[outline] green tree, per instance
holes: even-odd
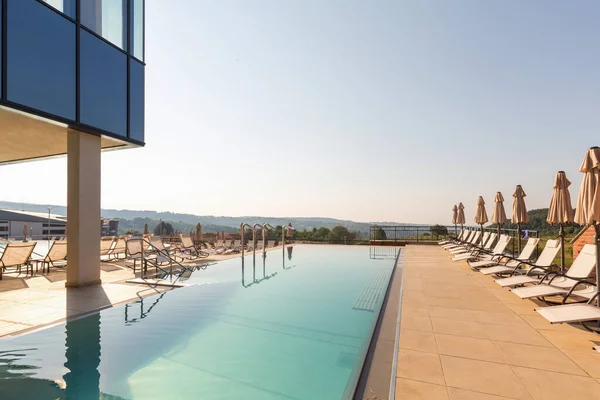
[[[162,235],[164,231],[164,233],[169,235],[174,233],[174,229],[171,223],[165,222],[166,221],[162,221],[154,228],[153,233],[156,235]]]
[[[334,227],[333,227],[329,235],[329,239],[333,241],[339,241],[350,240],[352,239],[352,235],[346,227],[342,226],[336,226]]]
[[[430,229],[431,234],[436,236],[436,237],[448,235],[448,231],[446,227],[441,225],[436,224],[436,225],[431,226]]]
[[[380,227],[379,226],[375,226],[373,229],[372,234],[373,232],[373,240],[386,240],[387,238],[385,231]]]
[[[325,227],[321,227],[320,229],[319,227],[315,233],[313,233],[313,240],[320,241],[325,241],[329,240],[330,231],[329,229]]]

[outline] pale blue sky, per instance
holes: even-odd
[[[462,200],[471,222],[478,194],[486,199],[490,216],[493,196],[498,189],[504,193],[509,211],[515,184],[523,184],[529,208],[548,207],[555,172],[563,168],[572,182],[572,198],[575,203],[581,177],[577,171],[587,147],[600,144],[600,3],[594,0],[558,1],[445,0],[431,1],[293,0],[147,1],[146,54],[146,148],[103,154],[103,207],[150,209],[218,215],[321,216],[368,221],[447,223],[452,205]],[[15,189],[1,194],[4,200],[66,204],[66,159],[1,167],[3,186]],[[24,182],[39,175],[35,187]],[[58,182],[45,179],[49,170]]]

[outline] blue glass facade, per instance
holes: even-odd
[[[113,0],[109,1],[69,0],[0,0],[1,23],[0,40],[2,47],[0,54],[1,77],[0,82],[0,104],[65,123],[75,129],[95,134],[105,135],[138,144],[144,144],[144,78],[143,47],[143,0]],[[87,20],[82,22],[82,14],[85,10]],[[98,23],[91,27],[90,18]],[[118,10],[122,18],[114,18]],[[88,6],[93,3],[97,5],[92,9]]]

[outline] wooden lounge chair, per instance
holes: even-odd
[[[49,274],[50,271],[50,267],[56,267],[56,263],[62,263],[64,264],[67,258],[67,240],[58,240],[53,242],[45,256],[36,258],[37,257],[33,257],[31,261],[42,265],[42,271],[43,273],[46,267]]]
[[[27,268],[27,273],[29,273],[29,269],[31,266],[31,272],[33,276],[33,269],[30,258],[37,242],[30,242],[18,243],[8,242],[0,256],[0,281],[2,278],[3,272],[9,267],[17,267],[19,275],[21,272],[21,267],[24,266]]]
[[[539,242],[540,238],[529,238],[526,244],[523,248],[521,252],[516,258],[506,255],[495,256],[485,260],[469,261],[469,265],[473,268],[476,269],[485,274],[490,274],[497,273],[492,269],[497,267],[498,273],[508,272],[512,272],[514,268],[519,266],[520,262],[529,260],[533,254]],[[512,238],[508,237],[510,241]]]

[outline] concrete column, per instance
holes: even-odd
[[[101,283],[100,266],[100,213],[101,191],[101,138],[93,135],[74,131],[69,131],[67,149],[68,163],[67,224],[68,255],[66,287],[75,287],[91,285]]]

